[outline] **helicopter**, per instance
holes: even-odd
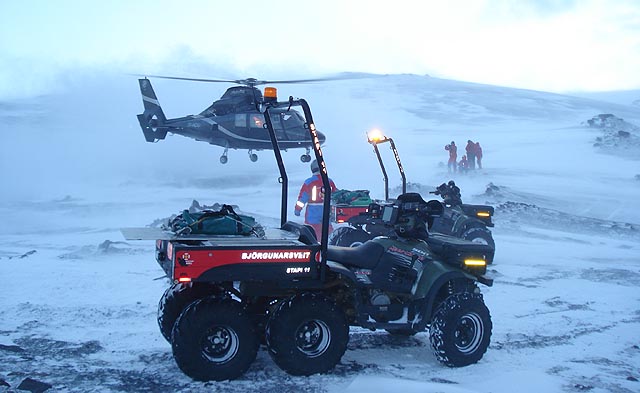
[[[222,165],[228,162],[228,149],[247,149],[251,161],[256,162],[258,157],[253,150],[273,149],[261,109],[265,100],[276,99],[276,89],[272,87],[265,87],[265,96],[256,86],[267,84],[302,83],[341,79],[350,79],[337,77],[312,79],[266,81],[252,78],[234,80],[189,78],[153,75],[149,75],[139,80],[144,108],[144,112],[137,117],[147,142],[155,142],[165,139],[168,133],[176,134],[223,147],[224,151],[220,158]],[[219,82],[232,83],[240,85],[228,88],[222,96],[199,114],[170,119],[166,118],[148,77],[203,82]],[[281,150],[303,148],[307,151],[299,158],[303,162],[310,162],[312,144],[304,117],[298,112],[289,108],[280,108],[271,112],[271,119]],[[318,131],[318,139],[322,145],[326,140],[326,136]]]

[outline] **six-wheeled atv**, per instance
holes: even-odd
[[[262,342],[278,366],[294,376],[328,372],[339,362],[347,347],[350,326],[360,326],[371,329],[385,329],[393,333],[412,334],[428,330],[435,356],[447,366],[464,366],[477,362],[484,354],[489,344],[492,327],[491,319],[477,284],[492,285],[492,279],[485,277],[488,246],[444,237],[431,246],[427,241],[427,221],[442,214],[443,206],[439,201],[426,202],[417,194],[404,194],[381,210],[381,220],[395,231],[393,236],[375,239],[353,248],[328,246],[330,188],[327,170],[309,107],[305,100],[290,100],[285,102],[270,101],[265,104],[264,113],[279,169],[282,189],[281,228],[266,229],[263,236],[253,232],[241,235],[175,234],[147,228],[122,230],[128,239],[156,238],[156,259],[172,282],[160,300],[158,318],[161,332],[171,344],[176,363],[185,374],[197,380],[223,380],[238,378],[250,367]],[[326,191],[321,239],[317,239],[312,227],[287,221],[287,176],[270,116],[270,109],[297,106],[302,107]]]

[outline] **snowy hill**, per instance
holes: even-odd
[[[640,90],[623,90],[625,91],[602,92],[580,93],[576,93],[572,95],[581,97],[588,98],[601,101],[605,101],[623,105],[630,105],[636,107],[640,107]]]
[[[0,271],[6,279],[0,294],[0,392],[15,390],[27,377],[53,386],[50,391],[285,391],[370,392],[394,390],[460,392],[523,392],[558,391],[627,392],[640,391],[640,350],[636,334],[640,329],[640,208],[640,148],[629,143],[622,155],[617,148],[602,149],[603,128],[589,126],[588,120],[600,114],[612,114],[629,124],[630,137],[639,138],[640,114],[637,106],[586,98],[409,75],[397,75],[336,82],[278,86],[281,99],[291,95],[309,100],[318,129],[328,136],[324,150],[329,172],[339,188],[370,189],[375,197],[383,197],[382,175],[364,133],[375,126],[394,139],[411,185],[424,195],[445,180],[456,179],[466,203],[488,203],[496,207],[494,235],[497,249],[495,263],[489,268],[496,285],[482,289],[494,323],[492,344],[480,363],[459,370],[443,367],[431,352],[427,332],[408,338],[352,328],[348,352],[332,373],[305,378],[291,377],[278,368],[263,349],[248,372],[238,381],[204,384],[190,380],[175,366],[170,347],[157,331],[156,303],[167,285],[154,258],[153,242],[124,242],[118,228],[147,225],[189,207],[194,199],[204,204],[234,203],[267,226],[276,226],[280,214],[278,174],[271,151],[260,151],[258,163],[250,163],[245,151],[230,151],[228,165],[218,163],[222,149],[175,135],[155,144],[145,143],[135,117],[143,108],[135,76],[85,76],[69,79],[57,94],[10,102],[0,100],[0,179],[3,185],[0,195]],[[229,86],[152,79],[159,100],[169,118],[201,112]],[[483,144],[485,168],[466,175],[448,175],[444,145],[455,139],[461,150],[468,138]],[[299,162],[300,149],[284,153],[290,180],[289,206],[293,206],[299,185],[309,174],[308,166]],[[399,179],[389,167],[390,184],[398,190]],[[382,150],[391,166],[391,152]]]

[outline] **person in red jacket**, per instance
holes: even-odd
[[[471,169],[475,169],[476,151],[476,146],[474,142],[470,140],[468,140],[468,142],[466,146],[466,153],[468,161],[468,167]]]
[[[463,155],[458,165],[459,165],[459,169],[461,173],[465,173],[468,171],[469,167],[469,162],[466,155]]]
[[[457,170],[457,146],[456,146],[454,141],[452,141],[451,144],[446,145],[445,148],[449,153],[448,168],[448,173],[452,173],[452,167],[454,174]]]
[[[295,216],[300,216],[302,210],[306,204],[305,220],[305,224],[312,226],[316,234],[318,241],[321,237],[322,223],[324,196],[324,189],[319,167],[318,163],[315,159],[311,164],[312,176],[305,180],[301,187],[294,211]],[[331,190],[332,193],[337,190],[333,181],[329,179]],[[328,232],[332,231],[331,224]]]
[[[482,160],[483,154],[482,149],[478,141],[475,143],[476,147],[476,157],[479,170],[480,169],[482,169]]]

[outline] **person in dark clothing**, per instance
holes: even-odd
[[[473,169],[475,169],[476,149],[476,146],[474,142],[470,140],[468,140],[468,142],[466,146],[466,153],[468,161],[468,168]]]
[[[435,189],[437,190],[433,192],[430,192],[436,195],[440,195],[443,199],[443,202],[447,205],[462,205],[460,188],[459,188],[452,179],[447,183],[443,183]]]
[[[461,197],[461,191],[459,187],[457,186],[453,180],[450,180],[447,184],[448,193],[446,198],[444,198],[444,202],[451,205],[460,205],[462,204]]]

